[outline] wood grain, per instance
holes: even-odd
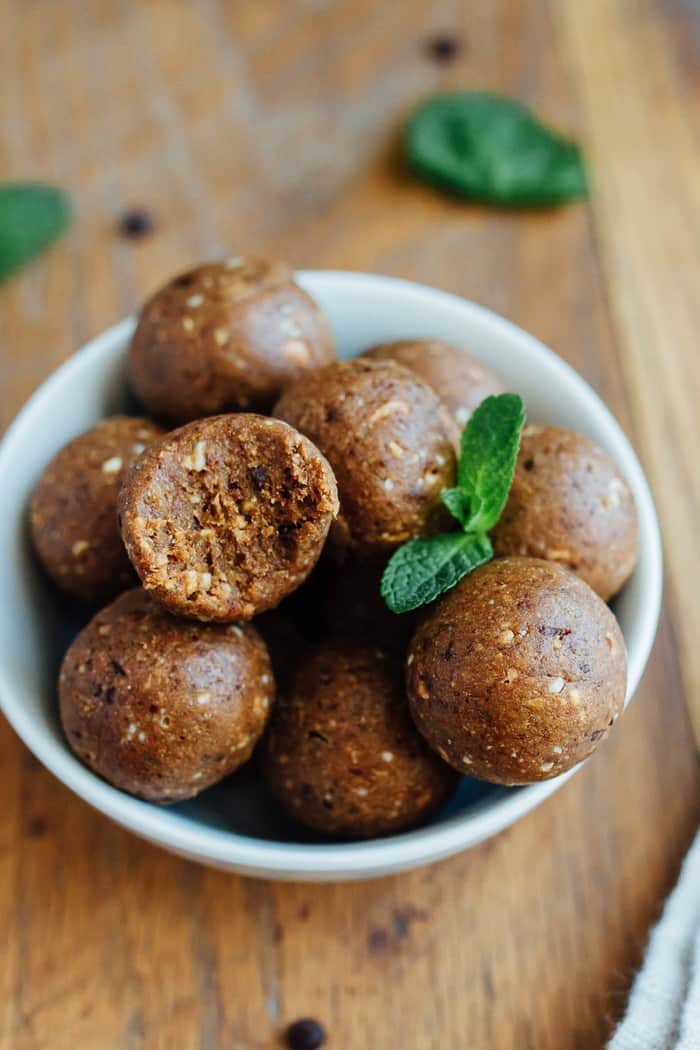
[[[603,264],[625,378],[636,416],[645,424],[638,429],[638,441],[654,485],[666,541],[666,553],[671,571],[671,596],[690,712],[700,750],[700,594],[695,573],[686,571],[695,542],[700,503],[697,460],[700,449],[700,429],[696,274],[700,236],[700,143],[696,102],[700,88],[697,42],[700,31],[700,8],[694,4],[661,4],[648,0],[627,4],[609,4],[602,0],[584,4],[568,0],[555,6],[563,49],[576,75],[594,169],[601,173],[593,205]],[[589,47],[593,35],[599,36],[604,46]]]
[[[373,0],[267,0],[263,2],[79,0],[0,0],[0,67],[3,71],[0,169],[5,177],[40,177],[64,184],[74,195],[78,218],[68,238],[0,293],[0,424],[6,424],[37,383],[83,341],[123,315],[177,268],[225,250],[278,254],[299,265],[365,269],[415,278],[479,300],[532,331],[574,364],[609,402],[643,453],[657,491],[667,533],[673,622],[666,616],[644,684],[613,738],[554,799],[496,840],[440,865],[397,878],[343,886],[292,886],[246,880],[198,868],[133,839],[79,802],[37,765],[4,723],[0,727],[0,929],[0,1050],[261,1050],[277,1046],[280,1027],[300,1014],[315,1014],[329,1027],[332,1047],[422,1050],[583,1050],[600,1047],[621,1009],[646,936],[698,821],[700,780],[682,698],[699,695],[697,578],[692,527],[697,500],[694,324],[700,322],[695,261],[697,210],[696,64],[683,7],[635,0],[552,0],[550,6],[513,0],[471,6],[452,0],[376,4]],[[588,141],[596,176],[592,205],[533,215],[498,214],[452,202],[404,178],[396,159],[396,132],[405,113],[424,92],[460,84],[514,93]],[[115,219],[129,205],[147,206],[158,220],[154,236],[132,243],[115,237]],[[424,40],[434,31],[454,30],[464,43],[457,61],[441,68],[424,55]]]

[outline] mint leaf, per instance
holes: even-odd
[[[475,568],[493,557],[492,545],[486,533],[497,523],[507,499],[513,477],[525,415],[522,399],[516,393],[487,397],[478,407],[463,430],[456,486],[442,491],[439,498],[462,527],[462,531],[413,539],[395,551],[382,576],[381,593],[388,607],[396,613],[406,612],[433,601]]]
[[[543,124],[518,101],[485,92],[455,92],[434,96],[422,104],[408,121],[404,135],[406,159],[411,170],[422,179],[451,193],[499,206],[522,207],[559,205],[587,195],[587,175],[580,146]]]
[[[507,393],[486,398],[477,408],[463,430],[458,468],[458,484],[461,491],[462,507],[469,507],[469,518],[461,523],[466,531],[487,532],[495,526],[505,505],[512,482],[526,412],[522,400],[517,394]],[[448,502],[447,507],[453,512]]]
[[[46,248],[65,231],[70,221],[71,211],[68,196],[58,189],[38,183],[11,183],[0,186],[0,283],[6,279]]]
[[[396,550],[385,569],[381,583],[381,593],[388,607],[396,613],[407,612],[430,602],[452,587],[463,577],[494,555],[490,541],[485,535],[458,532],[411,540]]]
[[[453,488],[445,489],[440,493],[440,498],[451,514],[460,524],[465,530],[471,518],[471,508],[469,499],[461,488]]]

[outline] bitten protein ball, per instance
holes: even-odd
[[[59,677],[60,714],[66,736],[73,752],[97,774],[124,791],[155,802],[172,802],[190,798],[234,771],[248,759],[265,726],[274,698],[274,682],[266,647],[257,632],[248,625],[210,626],[172,618],[140,589],[132,589],[96,615],[68,648]]]
[[[332,533],[336,548],[364,556],[381,556],[412,537],[441,531],[450,520],[440,501],[440,490],[454,483],[455,455],[450,439],[448,414],[432,389],[409,370],[392,362],[358,358],[335,363],[304,377],[287,390],[275,408],[275,414],[295,426],[317,444],[331,464],[338,483],[341,511]]]
[[[509,785],[525,784],[554,777],[586,758],[607,734],[623,707],[626,687],[626,655],[621,631],[612,612],[585,582],[557,564],[534,558],[498,558],[470,574],[438,600],[415,633],[407,659],[407,685],[413,721],[430,745],[454,768],[483,780]]]
[[[293,281],[293,273],[286,263],[237,258],[220,263],[211,263],[179,275],[158,291],[143,307],[128,355],[132,388],[151,413],[176,425],[199,417],[228,411],[251,410],[267,411],[290,382],[335,358],[331,330],[314,300]]]
[[[126,470],[141,453],[163,431],[148,420],[118,416],[103,420],[62,448],[41,475],[31,499],[29,516],[32,541],[43,567],[61,589],[83,602],[97,604],[112,597],[136,581],[122,541],[117,520],[117,498]]]
[[[119,503],[122,534],[130,558],[145,588],[172,614],[221,622],[246,619],[275,606],[304,581],[318,559],[338,505],[336,483],[327,461],[307,438],[282,421],[251,414],[238,414],[201,419],[169,433],[143,455],[125,481]]]
[[[344,838],[363,838],[388,834],[420,823],[445,801],[457,782],[452,770],[427,748],[411,721],[405,696],[401,663],[371,647],[348,641],[321,646],[299,670],[292,690],[279,700],[263,749],[263,771],[269,785],[286,809],[299,821],[321,832]]]
[[[477,406],[487,397],[505,392],[506,388],[500,376],[466,351],[452,344],[439,340],[420,339],[416,340],[401,340],[378,345],[365,351],[362,356],[374,360],[392,360],[410,369],[432,387],[448,410],[453,423],[453,437],[457,447],[464,426]]]
[[[550,426],[530,425],[524,431],[513,483],[506,506],[492,536],[495,552],[501,555],[527,555],[559,562],[580,576],[606,601],[617,593],[633,571],[637,557],[638,529],[636,510],[632,493],[612,459],[590,439],[571,431]]]

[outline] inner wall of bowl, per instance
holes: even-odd
[[[66,779],[84,778],[85,770],[67,772],[75,763],[64,744],[57,716],[55,676],[66,645],[86,620],[86,614],[60,599],[37,568],[29,548],[26,525],[26,507],[34,482],[50,458],[66,441],[106,415],[131,408],[125,388],[125,353],[132,327],[127,321],[116,334],[108,332],[71,360],[38,394],[11,436],[16,454],[5,459],[4,484],[8,499],[0,524],[0,542],[9,554],[0,568],[4,601],[0,609],[0,636],[3,655],[0,673],[3,696],[22,696],[23,704],[12,712],[14,724],[27,740],[34,736],[44,753],[51,742],[63,750],[61,771],[55,761],[46,763]],[[340,356],[349,357],[373,343],[403,337],[438,337],[464,346],[508,377],[509,386],[524,395],[531,419],[548,421],[582,430],[614,454],[627,475],[631,464],[621,461],[606,409],[591,410],[590,393],[580,379],[562,374],[562,363],[531,341],[542,358],[542,368],[533,370],[531,353],[523,353],[524,334],[487,313],[441,293],[396,282],[350,275],[305,273],[299,279],[318,300],[332,322]],[[167,818],[179,824],[205,826],[278,843],[315,843],[322,841],[286,818],[256,779],[239,774],[196,799],[167,809]],[[522,791],[489,785],[465,777],[455,798],[432,822],[438,826],[497,809],[499,802]],[[645,575],[639,571],[618,601],[616,611],[633,655],[638,633],[634,612]]]

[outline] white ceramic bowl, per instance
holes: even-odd
[[[0,449],[3,509],[0,518],[0,595],[0,704],[15,730],[42,763],[78,795],[119,824],[154,843],[202,863],[255,876],[302,880],[342,880],[394,873],[443,858],[496,834],[553,794],[570,774],[526,788],[507,789],[464,778],[455,800],[426,827],[404,834],[358,844],[324,844],[286,820],[259,784],[220,785],[188,803],[164,809],[130,797],[102,781],[73,757],[63,738],[57,716],[55,677],[62,652],[81,623],[59,604],[35,566],[27,543],[26,510],[28,498],[41,469],[65,442],[101,418],[125,406],[125,353],[134,322],[127,319],[91,342],[54,373],[31,398],[8,431]],[[638,685],[653,642],[661,601],[662,561],[658,525],[649,489],[635,454],[618,424],[592,389],[570,367],[534,338],[479,306],[434,289],[386,277],[340,272],[301,272],[297,278],[319,302],[332,323],[341,357],[351,356],[372,343],[403,337],[438,337],[466,347],[506,377],[509,387],[525,396],[530,420],[556,423],[586,433],[611,454],[627,478],[636,499],[640,523],[640,557],[636,572],[614,604],[629,651],[629,699]],[[615,731],[624,733],[624,719]]]

